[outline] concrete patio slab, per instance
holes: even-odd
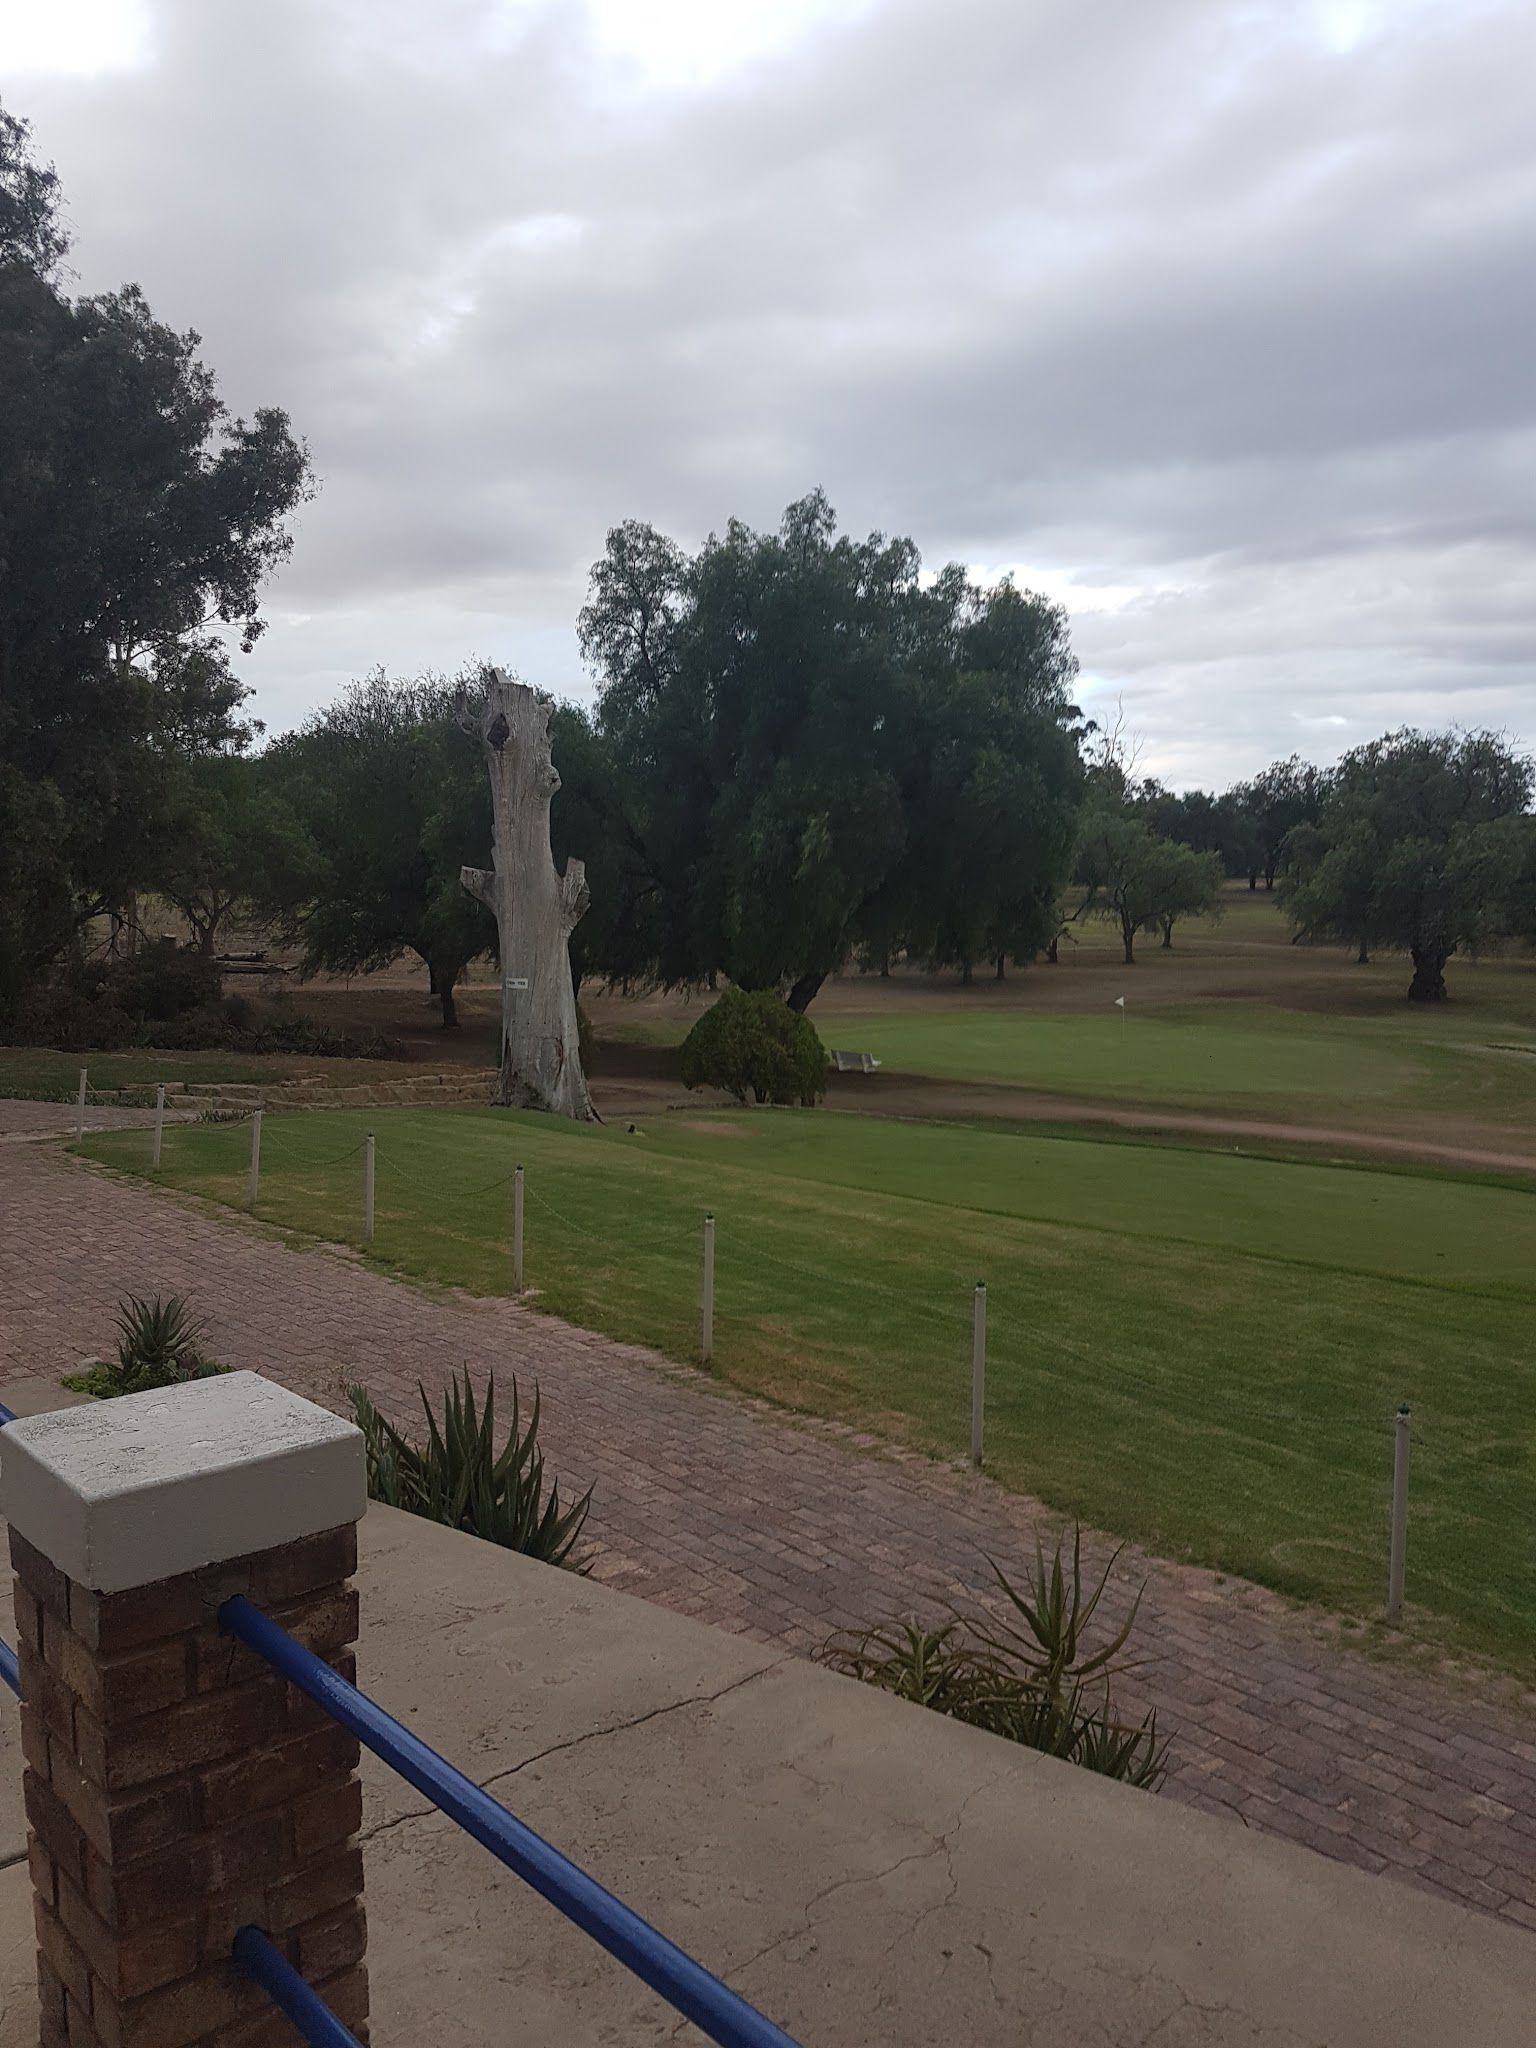
[[[811,2047],[1103,2048],[1377,2048],[1501,2048],[1528,2041],[1536,2005],[1536,1942],[1493,1920],[1166,1800],[1124,1789],[892,1700],[803,1662],[456,1534],[375,1507],[363,1522],[361,1679],[370,1693]],[[548,2044],[661,2042],[689,2035],[685,2024],[410,1791],[367,1760],[365,1827],[376,2044],[473,2048],[516,2034]],[[28,1869],[13,1860],[0,1871],[0,2048],[30,2048],[36,2037]],[[19,1775],[14,1718],[0,1706],[0,1789]],[[0,1865],[24,1848],[13,1810],[0,1833]]]

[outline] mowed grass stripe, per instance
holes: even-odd
[[[378,1260],[408,1276],[494,1294],[509,1289],[510,1171],[520,1157],[528,1165],[528,1275],[541,1307],[684,1359],[696,1352],[701,1212],[717,1215],[716,1354],[721,1377],[796,1407],[876,1425],[942,1455],[963,1455],[967,1425],[971,1287],[982,1276],[989,1285],[988,1463],[996,1475],[1100,1526],[1360,1615],[1378,1608],[1384,1575],[1393,1406],[1409,1398],[1417,1427],[1409,1589],[1431,1634],[1525,1672],[1536,1670],[1536,1462],[1530,1333],[1536,1198],[1516,1191],[1430,1178],[794,1112],[653,1119],[640,1135],[487,1112],[382,1110],[267,1119],[262,1215],[321,1237],[355,1241],[361,1229],[361,1157],[335,1155],[378,1131]],[[161,1180],[235,1204],[242,1200],[248,1133],[213,1126],[168,1131]],[[144,1133],[93,1140],[88,1151],[139,1172],[148,1168]]]

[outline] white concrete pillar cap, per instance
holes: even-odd
[[[122,1591],[283,1544],[359,1519],[367,1504],[363,1437],[354,1425],[252,1372],[241,1372],[26,1418],[0,1429],[0,1515],[71,1580],[99,1592]]]

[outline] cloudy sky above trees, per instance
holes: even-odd
[[[62,174],[83,291],[137,279],[162,319],[197,327],[233,407],[287,406],[322,479],[245,671],[277,730],[377,663],[401,673],[493,656],[561,693],[586,694],[573,622],[608,525],[640,516],[692,546],[734,513],[759,526],[820,483],[849,527],[910,532],[931,567],[957,557],[988,578],[1007,570],[1068,603],[1091,711],[1123,703],[1149,766],[1177,783],[1228,780],[1292,750],[1319,760],[1398,722],[1492,724],[1536,744],[1536,157],[1531,122],[1536,10],[1522,0],[440,0],[60,0],[0,11],[0,92]]]

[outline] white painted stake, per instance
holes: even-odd
[[[251,1140],[247,1195],[247,1207],[254,1211],[258,1202],[261,1168],[262,1110],[253,1111],[251,1126]]]
[[[974,1294],[971,1420],[971,1438],[970,1453],[972,1466],[980,1471],[983,1461],[983,1435],[985,1392],[986,1332],[986,1287],[984,1282],[977,1281]]]
[[[364,1241],[370,1243],[374,1240],[376,1151],[374,1134],[369,1133],[366,1140],[364,1174]]]
[[[77,1142],[83,1139],[87,1089],[87,1069],[81,1068],[79,1078],[77,1104],[76,1134]]]
[[[703,1226],[703,1257],[701,1299],[701,1354],[706,1365],[712,1361],[714,1325],[715,1220],[712,1213],[706,1213]]]
[[[157,1085],[156,1093],[152,1156],[152,1166],[158,1170],[161,1163],[166,1086],[162,1083]]]
[[[1408,1490],[1411,1440],[1410,1407],[1405,1403],[1398,1408],[1394,1423],[1395,1437],[1387,1619],[1395,1622],[1401,1618],[1404,1596]]]
[[[515,1170],[513,1196],[513,1269],[514,1289],[520,1295],[524,1290],[524,1207],[525,1185],[524,1167],[520,1163]]]

